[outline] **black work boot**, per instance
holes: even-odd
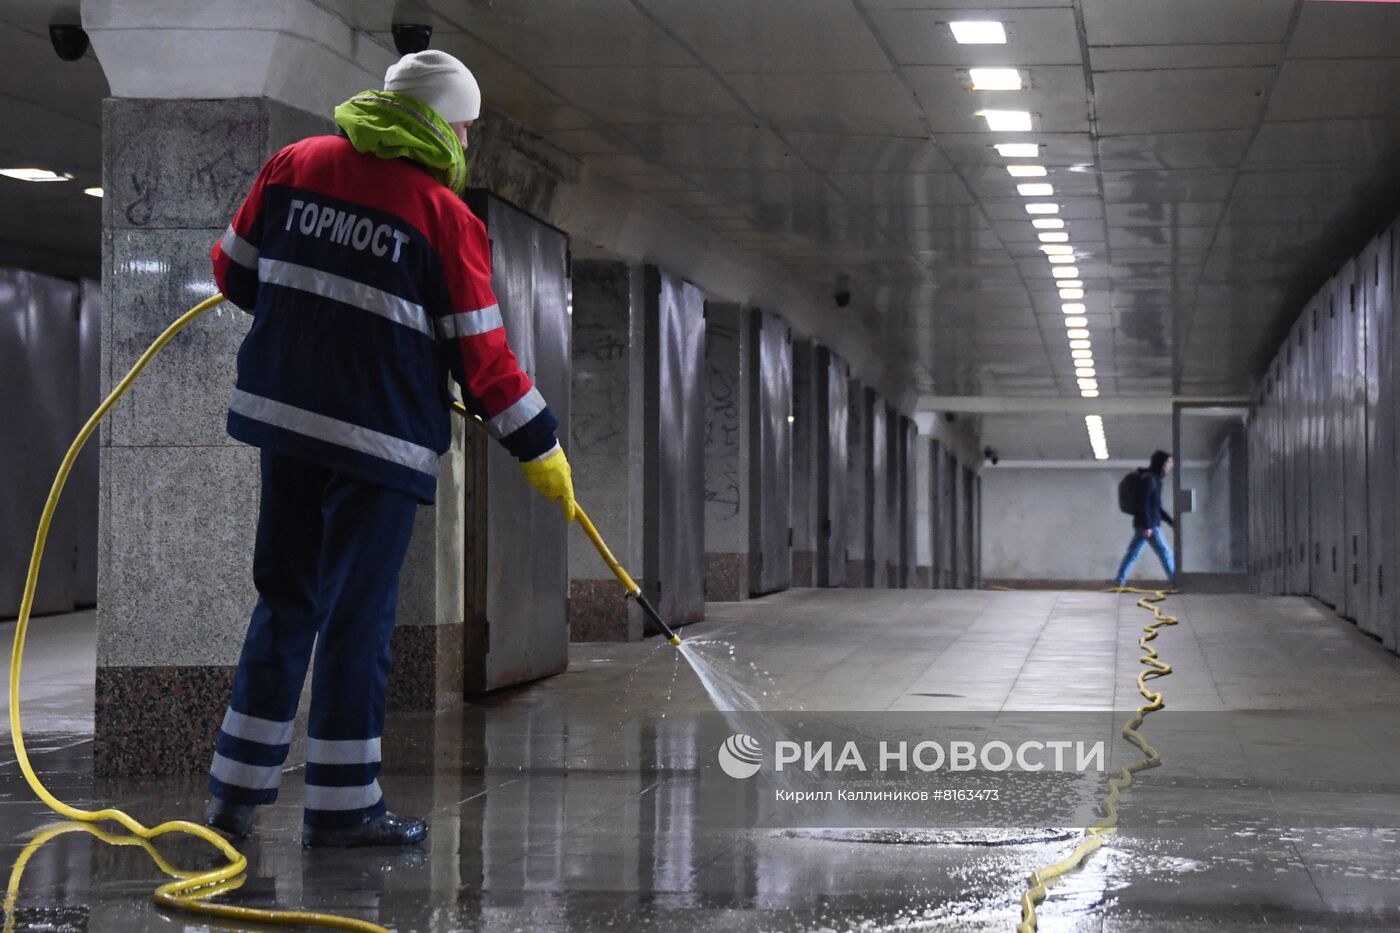
[[[389,811],[355,827],[343,828],[321,828],[303,825],[303,847],[355,847],[416,845],[427,836],[427,824],[423,819],[399,817]]]
[[[244,838],[250,833],[257,805],[226,802],[216,797],[209,802],[206,815],[206,825],[232,838]]]

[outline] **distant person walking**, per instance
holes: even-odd
[[[1120,509],[1133,515],[1133,536],[1118,569],[1115,580],[1116,586],[1124,586],[1132,567],[1140,555],[1144,545],[1150,545],[1160,560],[1172,589],[1176,586],[1176,571],[1172,552],[1160,530],[1162,520],[1174,527],[1173,517],[1161,507],[1162,484],[1173,468],[1173,458],[1169,453],[1159,450],[1153,453],[1147,468],[1139,468],[1124,478],[1119,489]]]

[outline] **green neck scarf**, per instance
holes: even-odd
[[[335,108],[333,117],[357,151],[386,159],[408,158],[423,164],[445,185],[459,196],[467,183],[465,153],[452,128],[433,110],[414,98],[397,92],[369,90],[360,93]]]

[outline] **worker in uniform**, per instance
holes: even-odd
[[[422,841],[427,824],[388,812],[378,779],[398,581],[418,505],[434,501],[439,458],[451,444],[449,373],[460,387],[465,403],[520,463],[528,481],[575,518],[569,463],[555,436],[557,420],[509,348],[491,281],[491,252],[484,226],[463,201],[467,131],[480,112],[480,87],[462,62],[437,50],[407,55],[388,69],[384,89],[358,94],[334,110],[340,134],[307,138],[280,151],[264,166],[228,229],[212,250],[215,277],[226,298],[254,316],[239,352],[227,427],[233,438],[261,448],[261,497],[252,574],[258,594],[210,770],[207,824],[236,837],[250,832],[256,806],[275,801],[309,662],[315,652],[308,732],[303,842],[307,846],[400,845]]]

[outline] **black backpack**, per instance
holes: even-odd
[[[1118,502],[1120,510],[1126,514],[1136,516],[1141,512],[1147,490],[1147,471],[1137,468],[1124,476],[1118,485]]]

